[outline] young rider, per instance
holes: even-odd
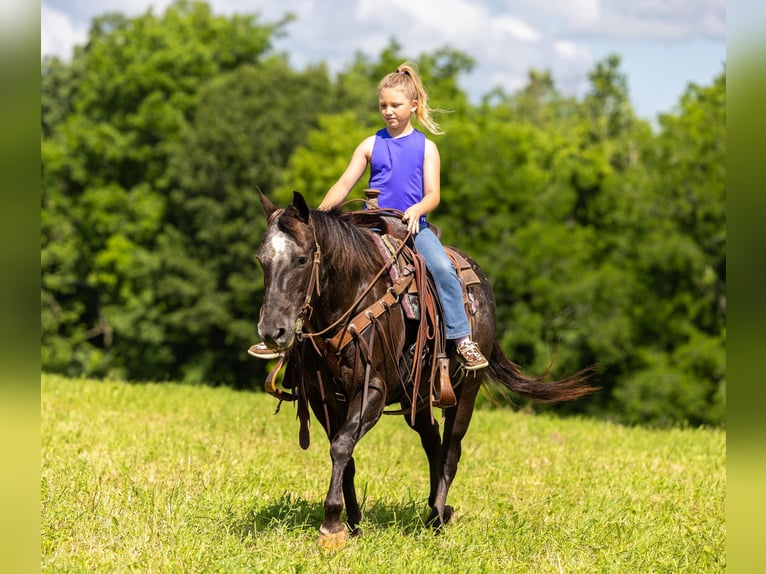
[[[320,210],[329,210],[339,205],[353,188],[370,165],[369,188],[379,190],[378,203],[379,208],[392,208],[403,212],[403,220],[412,234],[418,253],[423,257],[435,283],[443,311],[446,328],[446,339],[453,340],[466,370],[477,370],[488,366],[488,362],[470,336],[470,325],[464,307],[461,284],[453,265],[440,241],[429,227],[425,216],[438,206],[440,201],[440,156],[436,145],[412,125],[413,115],[422,126],[435,135],[443,133],[433,118],[427,95],[417,71],[411,63],[402,63],[396,71],[385,76],[378,85],[379,108],[385,127],[365,139],[357,146],[347,167],[339,179],[328,191],[319,206]],[[260,343],[252,346],[248,352],[255,357],[273,358],[279,355]]]

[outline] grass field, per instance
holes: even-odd
[[[337,552],[325,552],[315,545],[330,471],[328,444],[318,424],[312,424],[312,444],[306,452],[298,447],[298,425],[292,405],[285,404],[275,416],[276,401],[269,396],[220,388],[85,381],[42,376],[41,565],[43,572],[164,572],[385,573],[582,572],[627,573],[676,572],[704,573],[725,571],[725,431],[705,429],[659,430],[627,428],[600,422],[524,414],[503,410],[478,410],[464,443],[462,461],[448,501],[456,508],[455,520],[437,537],[424,527],[428,486],[426,461],[417,437],[399,417],[385,417],[356,448],[357,487],[365,516],[362,535]]]

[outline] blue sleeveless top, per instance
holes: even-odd
[[[422,132],[416,130],[405,136],[393,139],[384,127],[376,133],[370,165],[369,187],[381,191],[377,201],[380,208],[392,208],[404,212],[407,208],[421,200],[424,194],[423,168],[426,138]],[[421,224],[425,224],[427,217],[421,216]]]

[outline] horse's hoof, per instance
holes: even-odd
[[[441,530],[443,526],[450,522],[454,514],[454,508],[446,504],[442,512],[442,517],[440,518],[437,510],[433,509],[426,523],[429,526],[438,534]]]
[[[332,533],[325,533],[321,532],[317,541],[317,544],[322,550],[330,552],[339,550],[345,547],[349,538],[349,534],[348,530],[344,528],[345,529]]]
[[[443,512],[443,524],[445,524],[449,523],[452,518],[454,514],[454,510],[452,506],[446,505]]]

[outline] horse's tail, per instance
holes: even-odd
[[[525,397],[541,402],[559,402],[573,400],[596,391],[600,388],[586,384],[596,366],[587,367],[572,375],[563,379],[555,381],[548,381],[550,367],[542,374],[536,377],[530,377],[524,373],[520,367],[506,357],[497,340],[495,340],[489,362],[489,374],[490,378],[500,383],[507,389]]]

